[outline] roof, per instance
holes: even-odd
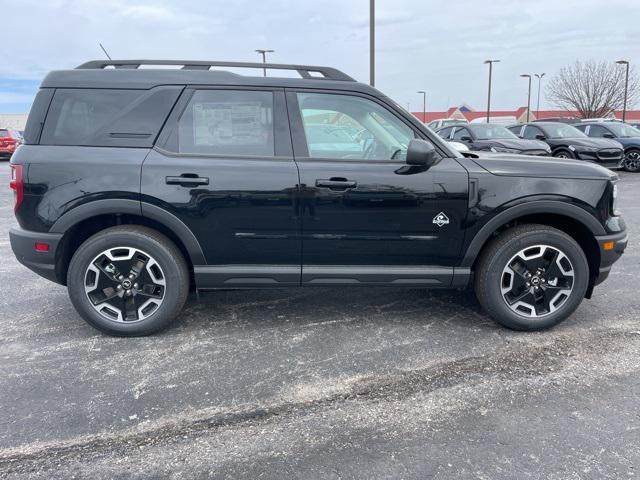
[[[45,88],[112,88],[147,89],[162,85],[215,85],[246,86],[307,87],[358,91],[381,96],[380,92],[365,84],[357,82],[346,74],[330,67],[281,64],[235,62],[171,60],[118,60],[106,61],[98,60],[85,63],[72,70],[53,71],[46,75],[41,84]],[[296,71],[301,78],[243,75],[224,70],[224,67]],[[166,68],[138,68],[142,66],[163,66]],[[183,66],[179,69],[166,67],[168,66]]]

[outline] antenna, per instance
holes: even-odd
[[[104,47],[100,42],[99,45],[102,50],[109,60],[112,60],[111,56],[108,53]]]

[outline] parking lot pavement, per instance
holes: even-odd
[[[390,288],[358,289],[323,288],[259,291],[222,291],[203,295],[199,304],[193,298],[177,324],[166,332],[149,338],[120,339],[105,336],[88,327],[72,309],[64,288],[45,281],[15,262],[6,233],[13,220],[9,188],[0,189],[0,393],[0,476],[11,478],[404,478],[542,478],[548,479],[633,478],[640,473],[640,296],[635,285],[640,275],[640,250],[634,240],[640,232],[640,175],[621,173],[621,206],[630,229],[630,247],[607,281],[569,320],[547,333],[515,333],[497,326],[481,312],[472,294],[462,292],[403,290]],[[8,168],[1,166],[0,185],[8,184]]]

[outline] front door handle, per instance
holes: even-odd
[[[353,188],[357,186],[357,181],[351,181],[345,178],[337,177],[333,177],[329,179],[316,179],[316,187],[324,187],[332,189],[342,189]]]
[[[196,174],[183,174],[179,176],[168,176],[165,178],[166,184],[173,185],[188,186],[209,185],[209,177],[200,177]]]

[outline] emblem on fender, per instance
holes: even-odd
[[[435,224],[439,227],[441,227],[450,223],[449,219],[444,212],[441,212],[435,216],[433,220],[433,224]]]

